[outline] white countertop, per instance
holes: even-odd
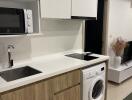
[[[24,78],[9,82],[7,82],[0,77],[0,93],[3,92],[16,88],[29,84],[35,82],[52,77],[53,76],[57,75],[70,71],[77,69],[82,68],[86,66],[90,66],[90,65],[98,63],[104,61],[108,60],[110,58],[107,56],[93,54],[91,55],[99,57],[100,58],[98,58],[94,60],[86,61],[73,58],[64,56],[64,54],[56,54],[54,55],[50,55],[50,56],[34,58],[31,60],[24,62],[13,67],[14,68],[25,66],[27,65],[32,67],[42,72],[42,73],[35,75]]]

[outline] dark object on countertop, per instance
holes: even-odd
[[[91,60],[97,59],[99,57],[90,56],[91,53],[84,54],[74,53],[72,54],[66,55],[66,56],[74,58],[88,61]]]

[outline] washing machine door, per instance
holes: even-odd
[[[89,93],[89,100],[103,100],[104,94],[105,84],[104,80],[100,77],[97,78],[92,82]]]

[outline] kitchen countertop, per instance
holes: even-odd
[[[52,77],[56,75],[57,75],[70,71],[88,66],[101,62],[108,60],[109,58],[110,57],[101,55],[93,54],[90,56],[94,56],[99,57],[99,58],[92,60],[88,61],[82,60],[77,59],[65,56],[64,55],[66,54],[56,54],[52,55],[43,57],[40,57],[34,58],[28,61],[24,62],[20,64],[18,64],[11,69],[16,68],[17,68],[28,65],[29,66],[30,66],[42,72],[42,73],[35,75],[20,79],[9,82],[7,82],[0,77],[0,93],[13,89],[26,85],[39,81],[45,79]]]

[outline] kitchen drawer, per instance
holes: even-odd
[[[56,77],[52,79],[52,82],[54,90],[55,93],[63,90],[67,88],[72,87],[75,85],[80,83],[80,70],[74,70],[76,71],[69,72],[62,75]]]
[[[50,80],[45,80],[47,81],[42,81],[38,83],[35,84],[35,100],[53,100],[53,92],[55,91],[51,90],[54,88],[52,88],[52,84]]]
[[[59,93],[55,94],[53,100],[80,100],[80,85],[76,85],[78,86],[75,86],[64,91]]]

